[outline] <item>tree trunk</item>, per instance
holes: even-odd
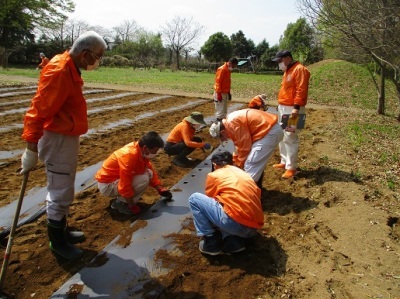
[[[394,80],[394,81],[396,88],[398,100],[399,113],[397,119],[400,123],[400,82]]]
[[[180,68],[180,51],[178,50],[175,51],[176,57],[176,64],[178,71]]]
[[[385,114],[385,67],[383,66],[381,66],[381,76],[380,89],[378,101],[378,109],[377,113],[383,115]]]
[[[8,52],[6,48],[2,47],[0,47],[0,64],[3,68],[7,68],[8,66]]]

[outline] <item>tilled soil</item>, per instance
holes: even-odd
[[[279,162],[279,152],[275,152],[265,171],[263,196],[262,200],[265,213],[265,224],[257,236],[249,240],[245,253],[207,258],[198,251],[199,239],[196,235],[190,218],[181,233],[170,236],[175,242],[180,254],[161,250],[156,253],[156,260],[171,270],[166,276],[156,277],[147,286],[143,298],[382,298],[400,298],[400,253],[398,223],[400,207],[398,193],[379,184],[379,175],[383,170],[371,162],[371,157],[357,154],[342,136],[336,125],[346,123],[349,114],[338,108],[308,109],[306,129],[301,134],[299,173],[294,179],[287,180],[281,179],[282,171],[272,169],[271,164]],[[79,245],[86,252],[80,261],[62,261],[49,251],[45,215],[17,229],[3,292],[12,298],[48,298],[72,275],[84,267],[108,244],[119,234],[129,231],[130,224],[135,221],[144,226],[140,216],[123,216],[110,209],[110,199],[101,196],[94,186],[77,194],[68,221],[70,226],[85,232],[87,240]],[[169,96],[143,92],[114,99],[89,101],[93,99],[114,96],[128,91],[111,90],[107,92],[87,94],[90,128],[92,133],[82,137],[79,159],[79,170],[102,161],[111,153],[125,144],[139,138],[147,131],[156,131],[161,135],[167,134],[178,122],[195,110],[211,118],[215,112],[212,100],[193,96]],[[0,158],[0,206],[7,205],[18,197],[22,179],[18,172],[20,165],[20,153],[8,158]],[[1,116],[0,140],[2,152],[17,152],[25,147],[20,137],[23,111]],[[155,167],[166,187],[173,187],[189,170],[171,165],[171,158],[161,152],[154,160]],[[13,109],[28,108],[29,102],[11,103],[30,98],[29,94],[0,98],[0,113]],[[38,169],[30,173],[28,189],[46,185],[43,165],[39,164]],[[149,190],[139,204],[144,211],[157,202],[158,196],[154,190]],[[205,129],[198,135],[208,142],[218,146]],[[197,149],[190,157],[203,159],[207,156]],[[164,97],[159,100],[142,102],[156,97]],[[398,174],[398,165],[391,170]]]

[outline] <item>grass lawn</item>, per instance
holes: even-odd
[[[344,61],[327,60],[309,66],[311,73],[311,78],[309,92],[309,102],[324,105],[332,105],[344,107],[352,107],[364,109],[377,109],[377,92],[368,71],[364,67]],[[161,71],[157,69],[143,70],[128,68],[121,68],[101,67],[93,72],[81,72],[85,82],[90,82],[127,85],[144,89],[175,91],[186,93],[202,94],[212,96],[215,73],[199,72],[173,71],[167,70]],[[265,93],[270,101],[276,99],[282,75],[248,74],[234,72],[232,76],[232,96],[238,98],[251,99],[254,95]],[[386,89],[386,109],[388,115],[393,116],[398,113],[398,102],[396,92],[393,83],[387,80]],[[18,68],[13,67],[6,69],[0,68],[0,74],[16,75],[37,78],[39,73],[33,68]]]

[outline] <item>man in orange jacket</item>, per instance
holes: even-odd
[[[213,123],[210,127],[210,135],[215,138],[219,138],[223,141],[231,139],[235,146],[235,151],[233,155],[233,160],[235,164],[249,174],[261,189],[262,184],[264,169],[278,144],[283,139],[283,131],[278,123],[278,116],[268,112],[249,108],[235,111],[231,113],[224,119],[220,122]]]
[[[105,196],[117,198],[111,203],[111,208],[118,210],[120,213],[132,215],[140,212],[140,208],[137,204],[142,195],[143,195],[150,185],[162,196],[171,199],[172,195],[170,191],[162,186],[161,182],[150,160],[155,157],[160,148],[163,148],[164,142],[160,136],[155,132],[147,132],[138,142],[132,142],[113,152],[104,162],[100,170],[96,173],[95,178],[98,182],[98,187],[101,194]]]
[[[191,115],[186,117],[178,124],[174,128],[169,135],[166,141],[164,148],[165,153],[171,156],[175,156],[172,162],[175,166],[190,168],[196,165],[193,165],[199,161],[192,161],[187,158],[187,155],[191,154],[197,147],[206,151],[211,151],[212,149],[211,144],[203,142],[201,138],[195,135],[196,131],[200,129],[202,126],[206,126],[202,113],[195,111],[190,114]]]
[[[250,176],[238,167],[232,165],[232,154],[226,151],[223,151],[212,156],[211,160],[214,170],[207,175],[205,186],[205,194],[195,192],[189,198],[189,206],[193,215],[194,224],[197,232],[197,235],[203,237],[199,244],[199,249],[202,253],[210,255],[217,255],[223,253],[235,253],[245,250],[244,238],[250,237],[256,233],[258,229],[262,227],[264,222],[264,217],[261,202],[261,191]]]
[[[232,100],[231,99],[231,73],[233,69],[237,67],[238,63],[238,58],[232,58],[227,62],[221,66],[217,69],[216,74],[214,88],[214,97],[213,95],[215,106],[216,116],[217,120],[222,120],[227,114],[228,101]]]
[[[42,69],[48,64],[49,60],[45,55],[44,53],[40,53],[41,62],[38,66],[37,69]]]
[[[296,120],[299,116],[299,114],[305,114],[309,87],[310,73],[306,67],[294,60],[290,51],[286,50],[282,50],[276,54],[276,57],[272,60],[279,64],[279,68],[284,72],[278,97],[278,108],[279,122],[281,122],[282,115],[289,114],[291,119]],[[299,129],[288,131],[284,131],[284,137],[279,145],[281,160],[279,164],[274,164],[273,167],[277,169],[286,169],[286,170],[282,177],[286,179],[293,177],[297,172],[297,168],[299,144]]]
[[[102,37],[95,32],[90,31],[83,34],[76,39],[70,50],[55,56],[43,69],[40,75],[38,89],[24,118],[24,127],[22,137],[26,142],[26,148],[21,159],[22,166],[21,175],[35,169],[39,157],[45,163],[47,178],[47,189],[48,193],[46,197],[47,226],[51,250],[67,259],[74,259],[82,256],[83,251],[72,244],[84,239],[83,232],[71,232],[67,230],[66,218],[69,213],[69,207],[74,199],[74,184],[78,159],[79,143],[79,136],[87,132],[88,126],[86,102],[82,92],[83,81],[81,77],[80,69],[93,70],[99,63],[107,46]]]

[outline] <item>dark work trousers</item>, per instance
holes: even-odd
[[[193,148],[186,146],[186,145],[183,141],[176,143],[166,142],[164,149],[165,153],[171,156],[176,156],[176,160],[177,159],[181,161],[185,161],[187,160],[187,156],[195,150],[195,148]],[[202,138],[194,136],[196,137],[193,137],[192,141],[197,142],[202,142]]]

